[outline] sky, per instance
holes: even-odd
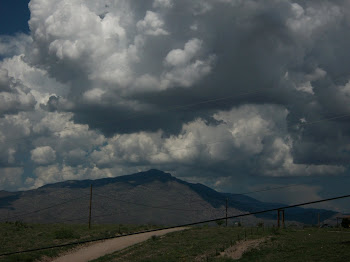
[[[345,0],[326,1],[284,0],[147,0],[143,1],[125,0],[46,0],[14,1],[6,0],[0,3],[0,45],[0,190],[12,191],[33,189],[49,183],[75,179],[94,179],[125,175],[154,168],[169,172],[179,178],[191,182],[202,183],[219,191],[237,193],[280,187],[284,188],[249,195],[264,201],[291,203],[305,202],[349,193],[350,125],[350,2]],[[325,203],[319,206],[350,213],[350,200]]]

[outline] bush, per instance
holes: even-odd
[[[350,219],[348,218],[343,218],[341,224],[342,227],[345,228],[349,228],[350,226]]]
[[[226,222],[223,220],[217,220],[214,222],[216,222],[218,226],[220,226],[224,224]]]
[[[154,235],[150,238],[154,241],[158,240],[159,237],[155,235]]]

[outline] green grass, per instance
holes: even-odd
[[[222,251],[236,242],[239,236],[240,240],[244,239],[246,234],[247,239],[258,238],[264,237],[274,233],[265,231],[261,228],[257,229],[258,228],[210,227],[202,226],[204,227],[196,227],[188,230],[171,233],[164,236],[152,238],[142,243],[120,251],[110,255],[105,256],[93,261],[97,262],[116,261],[126,261],[155,262],[166,261],[170,262],[175,261],[194,261],[197,259],[202,259],[202,261],[218,261],[220,260],[215,260],[220,251]]]
[[[77,224],[78,225],[66,224],[29,224],[21,222],[12,222],[10,223],[0,223],[0,253],[7,253],[11,252],[37,248],[63,244],[77,241],[81,241],[106,237],[111,237],[120,234],[124,234],[149,229],[156,228],[156,226],[148,225],[93,225],[90,231],[87,225]],[[0,257],[0,262],[10,261],[9,262],[19,261],[27,262],[34,261],[43,257],[44,256],[53,257],[57,256],[62,252],[75,247],[76,246],[68,246],[70,247],[50,249],[40,251]]]
[[[238,240],[246,239],[264,238],[268,239],[257,249],[248,252],[238,261],[349,261],[350,253],[350,230],[343,230],[328,228],[323,229],[313,228],[277,230],[273,229],[234,227],[214,227],[202,226],[168,234],[164,236],[155,236],[144,242],[95,260],[95,262],[116,261],[131,261],[148,262],[167,261],[171,262],[180,261],[207,261],[226,262],[234,260],[218,257],[219,253],[234,244]],[[154,228],[156,226],[95,225],[89,231],[86,225],[40,224],[27,224],[19,222],[15,223],[0,223],[0,253],[29,249],[78,241],[112,236],[122,233],[128,233]],[[17,261],[30,262],[45,256],[54,257],[72,247],[56,249],[50,249],[38,252],[33,252],[10,256],[0,257],[0,262],[7,261],[12,262]]]
[[[259,250],[253,250],[245,254],[240,261],[326,261],[338,262],[346,261],[350,261],[350,230],[345,230],[308,228],[303,230],[282,230],[279,235],[262,245]]]
[[[219,252],[227,248],[237,240],[238,233],[241,240],[244,235],[244,228],[220,227],[199,227],[184,231],[171,233],[161,237],[152,238],[145,242],[95,260],[93,262],[120,261],[157,262],[164,261],[174,262],[177,261],[211,261],[219,262],[238,261],[227,258],[219,257]],[[246,228],[247,238],[265,238],[267,239],[259,248],[245,253],[239,261],[345,261],[349,261],[350,253],[350,230],[322,229],[315,228],[275,230],[271,229],[257,232],[255,227],[251,236],[251,228]]]

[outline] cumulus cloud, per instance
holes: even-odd
[[[212,117],[217,120],[219,124],[210,124],[202,119],[198,119],[183,126],[179,134],[164,138],[163,132],[142,132],[135,134],[120,134],[109,140],[108,144],[93,152],[90,156],[93,162],[100,167],[110,167],[122,163],[128,163],[128,165],[143,165],[165,167],[175,170],[182,165],[197,167],[199,162],[203,168],[220,163],[229,170],[238,169],[243,165],[248,166],[252,164],[250,160],[254,158],[255,167],[250,171],[259,170],[259,175],[285,177],[292,176],[329,175],[344,173],[345,168],[341,166],[323,165],[311,165],[295,163],[292,155],[293,147],[291,139],[287,134],[286,121],[288,111],[281,107],[268,105],[264,106],[246,105],[231,110],[219,112]]]
[[[30,93],[30,89],[23,85],[21,82],[9,77],[7,69],[0,69],[0,116],[6,113],[16,113],[20,111],[28,111],[33,109],[36,103],[34,96]]]
[[[170,51],[165,58],[164,62],[170,69],[164,73],[161,81],[163,86],[167,87],[168,86],[178,85],[186,87],[190,87],[197,81],[205,76],[210,73],[215,56],[210,56],[205,60],[196,59],[201,49],[202,44],[201,40],[195,38],[190,40],[185,44],[184,49],[175,49]]]
[[[173,1],[171,0],[154,0],[153,5],[154,8],[169,8],[173,7]]]
[[[0,57],[11,57],[17,55],[23,54],[25,52],[26,48],[28,48],[32,42],[32,38],[28,35],[22,33],[14,36],[1,36],[0,34]]]
[[[6,190],[10,189],[15,190],[19,188],[22,184],[22,180],[23,168],[15,167],[11,168],[0,168],[0,190]]]
[[[162,35],[168,35],[169,33],[165,30],[163,29],[164,23],[161,19],[157,13],[151,11],[147,11],[145,16],[144,19],[137,22],[137,29],[147,35],[151,35],[155,36]]]
[[[35,188],[42,186],[49,183],[53,183],[68,180],[79,180],[88,178],[91,179],[95,179],[103,177],[111,177],[113,176],[110,170],[106,169],[107,170],[95,168],[87,168],[82,166],[74,167],[63,165],[62,166],[55,164],[57,165],[51,165],[43,167],[37,167],[34,171],[36,178],[27,181],[27,186]]]
[[[158,168],[172,172],[181,177],[190,177],[195,181],[206,181],[217,188],[239,178],[249,177],[256,183],[270,179],[295,178],[317,176],[328,177],[348,174],[350,126],[346,118],[336,117],[349,114],[349,93],[350,69],[349,4],[345,1],[299,1],[295,3],[282,0],[272,1],[242,0],[188,1],[155,0],[151,1],[107,0],[103,1],[61,0],[31,0],[29,5],[31,13],[29,35],[0,36],[0,140],[3,145],[0,149],[0,167],[16,174],[13,182],[7,177],[2,179],[8,188],[23,187],[33,188],[48,183],[69,179],[95,178],[118,175],[150,168]],[[23,168],[24,175],[15,168]]]
[[[44,146],[42,147],[38,147],[32,150],[31,153],[31,158],[34,162],[38,164],[43,165],[49,164],[55,161],[56,157],[56,152],[49,146]]]

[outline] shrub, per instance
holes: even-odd
[[[350,219],[348,218],[343,218],[341,224],[341,226],[345,228],[349,228],[350,226]]]
[[[159,237],[155,235],[154,235],[150,238],[154,241],[158,240]]]
[[[217,220],[214,222],[216,222],[218,226],[220,226],[224,224],[226,222],[223,220]]]

